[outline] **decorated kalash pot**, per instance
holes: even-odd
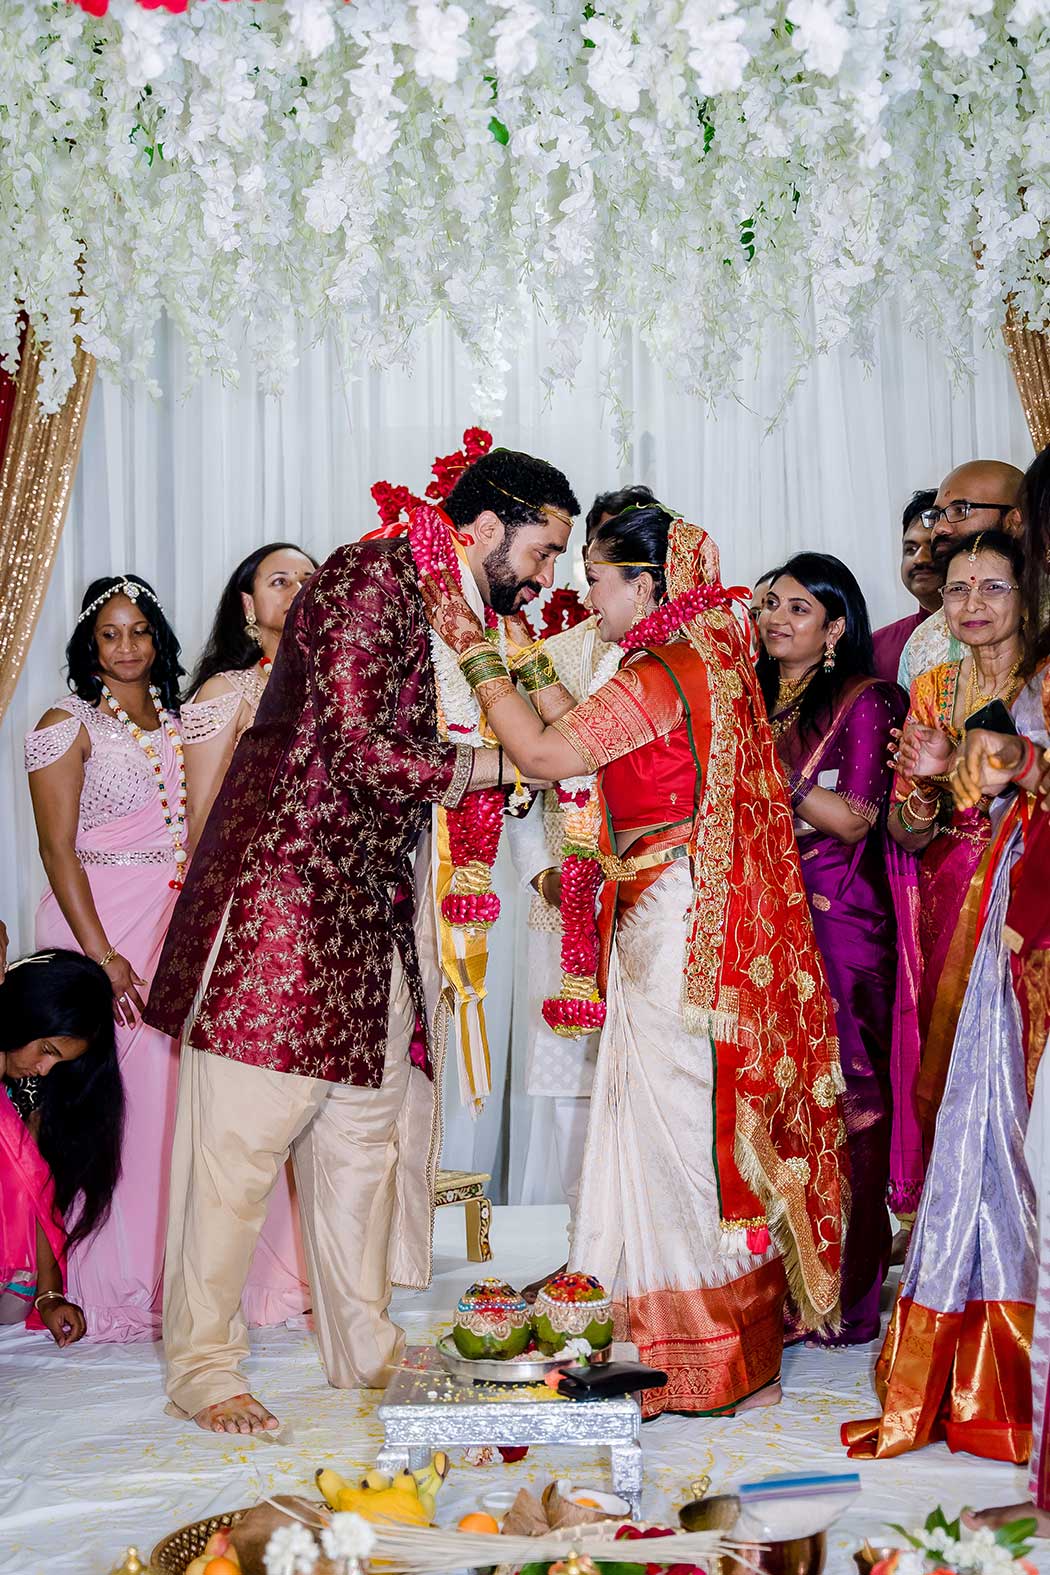
[[[611,1302],[607,1293],[595,1277],[579,1272],[562,1272],[552,1277],[537,1294],[533,1310],[533,1323],[538,1345],[545,1355],[556,1355],[572,1340],[585,1340],[594,1352],[605,1351],[612,1342],[613,1326]]]
[[[531,1342],[532,1328],[529,1308],[523,1296],[506,1282],[496,1278],[485,1278],[471,1285],[463,1294],[458,1302],[452,1332],[452,1338],[459,1353],[468,1360],[495,1359],[510,1359],[521,1354]]]

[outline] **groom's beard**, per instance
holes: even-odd
[[[532,599],[529,592],[536,596],[541,595],[542,587],[537,581],[517,579],[510,565],[508,540],[505,536],[503,541],[483,561],[489,589],[488,604],[494,612],[501,616],[507,616],[515,612],[528,601]]]

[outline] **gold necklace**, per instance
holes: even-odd
[[[1021,665],[1021,657],[1013,664],[1001,682],[993,682],[992,689],[986,692],[978,686],[976,655],[971,652],[971,668],[968,681],[965,708],[967,718],[991,702],[1001,690],[1004,696],[1017,676]]]
[[[794,719],[793,713],[814,675],[814,670],[810,670],[797,679],[780,678],[777,699],[773,717],[771,719],[771,728],[774,738],[778,739],[788,730]]]

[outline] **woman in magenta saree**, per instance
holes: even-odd
[[[834,1006],[846,1092],[843,1099],[851,1171],[852,1211],[844,1252],[841,1330],[824,1343],[855,1344],[873,1339],[880,1329],[880,1293],[889,1260],[892,1235],[887,1205],[892,1131],[891,1055],[897,1007],[897,924],[884,829],[891,784],[887,755],[892,730],[900,724],[907,705],[899,687],[871,678],[872,651],[870,627],[862,594],[849,569],[830,556],[800,553],[772,578],[759,619],[759,673],[793,804],[803,877]]]

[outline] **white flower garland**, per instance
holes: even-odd
[[[435,631],[431,630],[430,639],[432,658],[441,711],[446,729],[446,735],[454,742],[483,748],[486,743],[481,731],[481,711],[475,695],[463,675],[456,655]],[[501,617],[497,626],[497,645],[505,666],[507,666],[507,639],[504,621]]]
[[[235,378],[244,341],[265,389],[276,388],[298,356],[296,333],[336,332],[345,362],[401,363],[414,330],[444,314],[472,352],[488,402],[501,398],[526,298],[550,327],[549,382],[574,375],[587,326],[635,324],[655,359],[678,385],[709,397],[733,390],[741,362],[779,331],[791,344],[790,387],[812,352],[843,342],[870,358],[876,306],[892,296],[910,329],[929,329],[945,347],[966,344],[975,324],[997,332],[1008,295],[1037,326],[1050,316],[1049,0],[603,0],[595,12],[579,0],[479,0],[469,8],[443,0],[294,0],[257,5],[191,0],[184,15],[117,0],[98,18],[66,0],[4,0],[0,13],[5,105],[0,128],[0,358],[15,366],[23,307],[44,347],[41,399],[54,410],[70,386],[75,331],[106,372],[148,383],[156,326],[166,310],[186,342],[191,370]]]

